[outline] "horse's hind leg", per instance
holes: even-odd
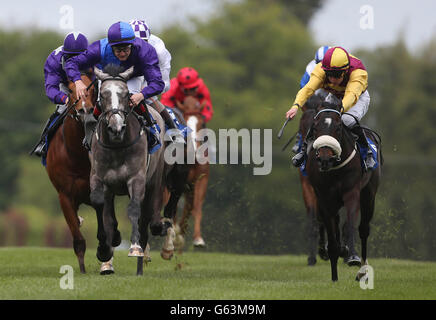
[[[75,203],[73,206],[72,200],[68,196],[63,193],[59,193],[59,199],[62,210],[67,223],[69,227],[71,233],[73,237],[73,245],[74,251],[78,259],[81,274],[82,273],[86,273],[85,268],[84,259],[86,248],[86,242],[83,236],[80,231],[80,222],[77,214],[78,207]]]
[[[202,209],[206,194],[208,181],[208,175],[205,174],[196,181],[194,189],[194,197],[193,202],[192,215],[194,219],[194,230],[193,239],[194,237],[193,243],[195,247],[204,247],[205,243],[201,235],[201,227],[202,213]]]
[[[303,177],[300,172],[300,178],[302,186],[303,196],[304,201],[306,208],[308,220],[307,223],[307,230],[309,250],[308,263],[309,266],[312,266],[316,264],[316,255],[318,235],[319,228],[318,224],[317,209],[317,200],[314,191],[307,178]]]
[[[370,230],[370,225],[369,225],[374,213],[375,203],[375,194],[372,194],[368,187],[367,187],[362,190],[361,195],[360,203],[361,207],[361,221],[359,227],[359,234],[361,241],[362,253],[362,257],[364,264],[367,259],[367,240],[369,236]]]

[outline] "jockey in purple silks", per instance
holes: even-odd
[[[50,125],[55,118],[60,115],[66,110],[66,106],[68,102],[68,87],[67,89],[68,79],[65,70],[65,63],[71,58],[85,51],[88,46],[88,40],[81,32],[71,32],[65,37],[63,45],[51,52],[46,61],[44,66],[45,86],[46,95],[53,103],[57,104],[55,112],[51,115],[44,128],[41,137],[40,143],[35,147],[34,154],[41,156],[45,154],[46,150],[46,141],[45,136],[57,129],[54,127],[50,127]]]
[[[78,70],[96,66],[102,69],[109,64],[121,65],[125,70],[134,65],[135,72],[134,77],[143,76],[147,84],[144,88],[137,88],[133,91],[129,85],[129,91],[133,93],[130,98],[132,107],[147,120],[148,112],[140,103],[144,100],[155,96],[161,93],[165,86],[159,66],[159,61],[155,48],[145,41],[136,37],[134,32],[129,24],[125,22],[115,22],[108,30],[107,38],[99,40],[89,45],[87,51],[71,59],[67,62],[65,67],[68,78],[75,82],[78,97],[86,96],[87,92],[86,87],[81,80],[80,73]],[[94,110],[94,117],[88,117],[85,121],[85,131],[93,131],[97,122],[95,118],[102,112],[96,108]],[[171,128],[177,128],[172,119],[166,111],[160,113],[166,124]],[[89,132],[85,132],[87,137]]]

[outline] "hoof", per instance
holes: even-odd
[[[114,272],[113,263],[113,259],[112,257],[109,261],[105,262],[104,261],[101,265],[100,271],[100,275],[106,275],[113,274]]]
[[[359,256],[355,255],[352,255],[346,259],[345,262],[346,262],[348,266],[361,266],[361,260]]]
[[[147,243],[144,254],[144,259],[146,263],[148,263],[152,261],[150,253],[150,247],[148,243]]]
[[[349,257],[349,250],[348,246],[344,245],[346,246],[341,246],[339,256],[345,259],[348,257]]]
[[[108,262],[113,256],[113,249],[107,246],[103,247],[99,246],[97,249],[97,251],[96,255],[99,261],[104,262]]]
[[[174,228],[170,227],[167,229],[167,233],[165,241],[163,246],[161,250],[161,257],[166,260],[170,260],[173,256],[175,247],[174,246],[174,241],[176,237],[176,232],[175,234]]]
[[[308,257],[308,266],[314,266],[316,263],[317,262],[316,257]]]
[[[137,244],[132,244],[129,250],[128,257],[144,257],[144,252],[141,247]]]
[[[328,261],[329,259],[327,248],[324,246],[320,246],[318,249],[318,253],[321,259],[325,261]]]
[[[171,251],[162,249],[161,252],[161,257],[166,260],[171,260],[171,258],[172,258],[174,254],[174,250]]]
[[[112,242],[112,246],[114,247],[118,247],[121,243],[121,235],[119,231],[120,230],[116,230],[114,233],[114,234]]]
[[[206,246],[205,242],[202,237],[200,237],[193,240],[193,246],[197,248],[204,248]]]

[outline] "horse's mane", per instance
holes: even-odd
[[[103,72],[108,74],[113,77],[117,77],[120,73],[124,72],[125,70],[122,66],[114,64],[111,63],[111,64],[106,65],[103,70]]]
[[[322,101],[320,97],[316,95],[312,95],[306,102],[306,109],[309,110],[317,110],[317,109],[322,103]]]

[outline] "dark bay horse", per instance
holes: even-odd
[[[182,250],[184,243],[184,237],[186,233],[188,225],[188,220],[191,214],[194,219],[193,246],[198,247],[204,247],[206,244],[201,234],[202,208],[206,195],[209,177],[209,162],[205,163],[200,163],[196,162],[189,167],[186,183],[188,184],[185,194],[185,203],[182,215],[179,221],[176,225],[178,249]],[[188,137],[188,143],[192,144],[195,153],[200,142],[196,140],[200,130],[204,128],[204,119],[201,114],[202,106],[197,99],[191,96],[187,96],[184,101],[183,105],[179,104],[181,110],[188,127],[191,131]]]
[[[98,259],[103,262],[111,261],[113,254],[113,242],[116,223],[114,208],[114,199],[116,195],[128,195],[130,199],[127,209],[127,213],[132,225],[131,244],[128,256],[137,258],[137,275],[143,275],[143,260],[148,238],[149,225],[153,235],[161,235],[166,234],[160,216],[160,211],[162,207],[164,158],[164,146],[150,155],[148,151],[148,145],[147,136],[141,122],[129,106],[129,94],[126,82],[133,73],[133,67],[123,72],[118,66],[110,65],[102,71],[97,68],[93,69],[97,77],[101,82],[100,92],[102,113],[99,118],[94,138],[91,147],[91,172],[90,176],[91,196],[91,201],[95,207],[103,211],[102,223],[104,232],[98,234],[100,244],[97,253]],[[149,111],[161,129],[160,138],[164,142],[165,127],[163,120],[154,109],[149,107]]]
[[[333,281],[338,281],[337,262],[340,254],[339,237],[339,210],[344,206],[347,213],[347,242],[352,256],[358,254],[354,252],[354,233],[356,221],[360,213],[359,235],[361,239],[362,260],[367,264],[367,240],[369,235],[370,223],[373,216],[375,204],[375,198],[381,175],[381,139],[371,131],[367,131],[367,135],[374,143],[377,150],[377,158],[379,165],[373,170],[366,172],[362,170],[360,155],[355,139],[348,128],[342,122],[340,107],[332,103],[324,102],[315,117],[312,128],[313,146],[308,153],[307,168],[308,177],[318,199],[318,208],[327,232],[328,240],[328,254],[331,264],[331,277]]]
[[[310,183],[306,173],[304,169],[299,168],[299,175],[302,188],[303,199],[305,204],[308,221],[307,233],[309,242],[308,243],[309,250],[308,265],[312,266],[316,264],[316,254],[318,249],[318,253],[323,260],[328,260],[326,245],[325,229],[319,214],[317,200],[314,189]],[[300,119],[299,128],[299,132],[303,140],[305,138],[312,124],[318,108],[322,102],[321,98],[314,94],[302,107],[303,114]]]
[[[49,177],[53,185],[57,191],[61,208],[72,235],[74,251],[77,256],[81,273],[85,273],[85,268],[84,259],[86,248],[86,242],[80,230],[81,220],[77,213],[79,206],[83,203],[91,205],[89,197],[90,193],[89,180],[90,164],[87,150],[83,147],[82,142],[84,134],[83,116],[94,106],[96,99],[96,91],[92,83],[92,72],[81,76],[83,83],[89,87],[86,101],[79,100],[73,108],[72,106],[76,96],[74,83],[69,82],[68,87],[70,92],[69,97],[69,106],[72,107],[57,130],[50,141],[46,161],[47,162],[46,169]]]

